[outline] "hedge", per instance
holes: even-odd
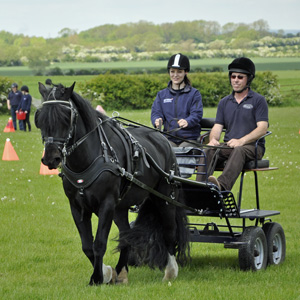
[[[11,85],[13,82],[9,79],[5,77],[0,77],[0,114],[8,113],[7,104],[7,97],[9,93],[11,90]]]
[[[158,91],[166,87],[169,80],[168,74],[137,74],[133,75],[123,74],[104,74],[95,77],[89,81],[79,83],[79,91],[85,98],[90,100],[94,107],[99,104],[106,110],[141,109],[150,109]],[[231,91],[228,75],[223,73],[206,73],[200,72],[198,73],[191,73],[188,75],[194,87],[198,89],[202,95],[203,103],[204,107],[215,107],[223,96],[228,95]],[[257,73],[257,74],[251,86],[257,92],[265,96],[267,101],[270,106],[277,106],[281,104],[281,97],[277,77],[270,72]],[[0,113],[7,113],[6,100],[12,81],[5,77],[0,77]]]
[[[158,91],[166,87],[169,80],[168,74],[140,74],[136,75],[114,74],[105,74],[96,77],[89,81],[79,84],[80,93],[86,98],[93,102],[94,106],[98,104],[102,105],[104,109],[109,110],[136,109],[147,109],[151,107]],[[229,82],[228,75],[223,73],[192,73],[188,75],[192,83],[193,87],[197,88],[201,92],[204,107],[216,107],[221,98],[232,92]],[[281,104],[281,97],[278,83],[277,76],[269,72],[265,72],[257,74],[251,86],[253,90],[265,96],[267,101],[270,106],[277,106]]]

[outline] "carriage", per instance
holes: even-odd
[[[258,172],[272,171],[279,168],[269,166],[269,160],[265,159],[258,160],[256,156],[255,160],[247,162],[244,166],[240,178],[240,183],[237,202],[233,193],[229,191],[220,191],[215,185],[207,183],[206,187],[192,180],[187,181],[183,179],[182,186],[185,194],[186,204],[201,211],[200,216],[218,220],[204,223],[202,217],[202,223],[197,222],[188,224],[191,242],[216,243],[223,244],[225,248],[238,249],[239,263],[241,270],[251,270],[255,271],[264,269],[269,265],[278,265],[284,261],[286,252],[286,246],[284,230],[280,224],[272,221],[271,217],[279,215],[280,211],[266,210],[261,210],[260,205],[258,177]],[[190,177],[197,174],[197,168],[199,164],[200,157],[205,156],[203,148],[177,148],[175,151],[181,171],[181,176]],[[254,208],[242,208],[242,199],[245,174],[248,172],[253,172],[254,178]],[[214,123],[214,118],[204,118],[201,125],[203,131],[209,132]],[[217,167],[215,171],[222,171],[223,168],[225,163]],[[187,215],[194,216],[199,215],[189,210]],[[203,134],[200,140],[202,143],[208,134]],[[267,132],[262,138],[271,134],[271,132]],[[226,221],[219,224],[218,221],[222,219]]]
[[[75,83],[69,88],[59,85],[49,89],[39,82],[39,89],[44,101],[35,114],[35,125],[40,128],[46,151],[41,161],[51,169],[61,166],[61,175],[65,193],[69,199],[72,215],[80,235],[83,251],[93,266],[93,273],[88,284],[95,285],[106,283],[127,283],[128,259],[136,254],[141,262],[164,270],[163,280],[175,279],[178,274],[178,263],[184,264],[189,258],[189,242],[223,243],[225,248],[239,248],[239,261],[241,269],[263,270],[268,264],[279,264],[285,259],[285,238],[283,228],[277,223],[270,222],[269,217],[277,215],[279,211],[267,211],[259,209],[259,201],[257,171],[273,169],[265,166],[261,167],[261,161],[254,161],[254,167],[246,167],[242,174],[240,196],[237,204],[231,191],[221,191],[213,184],[206,182],[198,182],[189,178],[197,173],[200,157],[205,155],[203,142],[196,147],[184,149],[173,149],[164,135],[159,131],[116,116],[110,118],[92,108],[89,102],[73,91]],[[109,232],[114,220],[120,232],[118,249],[120,253],[119,260],[115,268],[104,264],[103,259],[106,249]],[[244,174],[247,170],[255,173],[256,195],[256,209],[241,209],[241,196]],[[226,221],[225,225],[213,222],[203,223],[188,223],[188,216],[199,218],[210,217]],[[91,214],[97,214],[99,221],[96,236],[92,235]],[[136,207],[138,214],[133,226],[128,222],[128,210]],[[232,220],[241,220],[241,226],[232,225]],[[248,220],[256,223],[251,226],[245,225]]]

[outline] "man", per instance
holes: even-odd
[[[207,164],[209,167],[213,159],[217,159],[218,162],[227,161],[222,174],[217,178],[213,176],[208,176],[208,181],[216,185],[221,190],[231,190],[243,167],[246,162],[255,158],[255,141],[267,132],[268,124],[268,108],[267,103],[264,97],[250,89],[250,85],[255,76],[255,65],[251,60],[245,57],[235,59],[228,67],[229,73],[229,80],[233,90],[232,94],[228,95],[220,101],[218,106],[215,123],[210,133],[208,146],[225,146],[219,150],[213,149],[207,149]],[[258,160],[263,157],[265,150],[265,142],[263,138],[259,143],[257,154]],[[224,143],[219,142],[223,128],[227,128],[224,138]],[[197,180],[202,181],[206,180],[205,175],[198,175]],[[214,169],[212,165],[212,170],[209,170],[209,175],[213,174]],[[214,157],[217,150],[218,155]]]
[[[18,87],[17,83],[13,83],[11,86],[11,90],[7,98],[7,106],[8,108],[11,112],[11,114],[13,122],[14,129],[17,130],[16,117],[16,111],[20,103],[22,96],[22,92],[17,89]],[[23,130],[23,121],[21,120],[19,120],[19,129],[22,130]]]

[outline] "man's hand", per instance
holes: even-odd
[[[241,139],[232,139],[227,142],[227,146],[232,147],[230,148],[234,148],[245,145],[245,141],[242,137]]]
[[[213,138],[208,144],[210,146],[219,146],[220,144],[218,140]]]

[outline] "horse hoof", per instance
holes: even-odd
[[[127,284],[128,282],[128,273],[125,267],[123,267],[121,271],[118,275],[117,277],[116,284]]]

